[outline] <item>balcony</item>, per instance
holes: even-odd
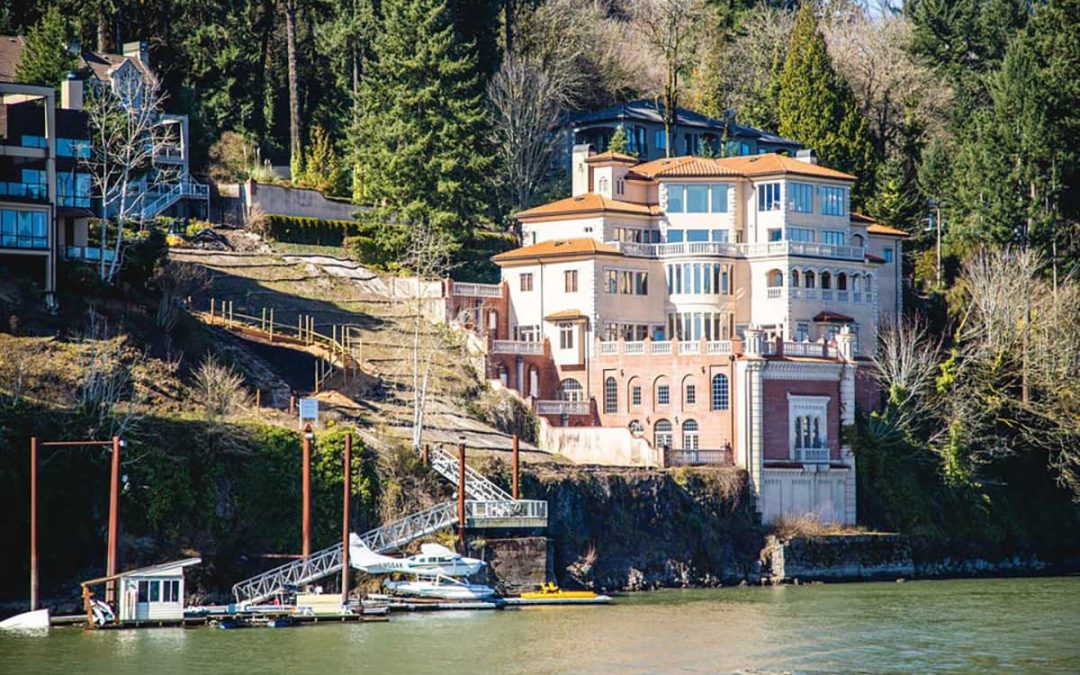
[[[827,354],[826,345],[821,343],[805,342],[784,342],[782,347],[784,356],[795,356],[825,358]]]
[[[171,163],[182,163],[185,159],[183,148],[177,145],[171,144],[160,147],[155,157],[155,161],[161,161]]]
[[[768,256],[787,255],[861,261],[865,260],[865,247],[839,246],[809,242],[782,241],[762,243],[740,244],[721,242],[689,242],[654,244],[612,241],[606,243],[629,257],[661,258],[704,255],[747,258]]]
[[[537,415],[591,415],[591,409],[589,402],[581,401],[543,400],[535,401],[536,411]]]
[[[830,452],[827,447],[821,448],[801,448],[797,447],[795,450],[795,460],[805,463],[815,463],[813,464],[828,463],[830,460]]]
[[[453,282],[452,295],[456,297],[477,297],[502,298],[502,286],[499,284],[463,283]]]
[[[115,259],[115,251],[108,249],[103,250],[99,247],[81,246],[67,246],[64,251],[65,257],[69,259],[89,261],[100,261],[104,255],[104,261],[110,262]]]
[[[616,356],[620,354],[634,356],[669,356],[673,354],[684,355],[699,355],[703,353],[709,355],[724,355],[732,353],[732,342],[728,340],[706,341],[686,340],[682,341],[608,341],[600,342],[598,348],[598,356]]]
[[[665,454],[665,466],[733,466],[733,458],[732,451],[729,447],[718,449],[668,449]]]
[[[528,342],[523,341],[501,340],[494,340],[489,353],[496,354],[537,355],[544,355],[544,344],[538,341]]]

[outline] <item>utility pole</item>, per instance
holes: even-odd
[[[304,428],[303,444],[302,491],[302,556],[306,566],[310,553],[310,448],[313,435],[311,424],[307,423]]]
[[[108,535],[107,569],[106,574],[111,577],[116,574],[117,556],[118,502],[120,454],[121,442],[119,436],[113,436],[112,441],[112,459],[110,485],[110,509]],[[107,583],[106,598],[110,605],[117,607],[116,588],[116,582],[114,578]]]
[[[343,605],[348,602],[349,586],[349,575],[350,571],[349,564],[350,525],[349,521],[350,511],[351,483],[351,463],[352,437],[351,433],[346,435],[344,452],[343,507],[342,561],[342,575],[341,584]]]
[[[512,435],[512,497],[516,502],[519,498],[519,438],[517,434]]]
[[[38,441],[37,437],[32,437],[30,441],[30,611],[38,609],[39,595],[39,589],[37,543],[36,533],[37,529],[37,463]]]
[[[465,501],[466,470],[465,469],[465,445],[462,441],[459,445],[458,496],[459,545],[462,555],[466,554],[465,547],[465,534],[466,524]]]

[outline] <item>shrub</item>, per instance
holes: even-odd
[[[276,215],[277,214],[266,215],[267,220],[266,233],[271,238],[281,242],[330,246],[341,246],[345,237],[360,234],[372,225],[356,221],[332,220]]]
[[[222,417],[234,414],[246,406],[248,402],[248,395],[243,385],[243,377],[228,366],[219,362],[214,355],[208,354],[195,373],[194,382],[198,398],[210,417]]]

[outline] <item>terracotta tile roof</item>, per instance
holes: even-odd
[[[610,212],[649,216],[654,215],[659,215],[659,207],[655,205],[648,205],[625,202],[609,199],[594,193],[586,193],[575,197],[566,198],[517,213],[515,217],[520,220],[545,217],[567,215],[580,216],[584,214]]]
[[[867,232],[871,234],[899,237],[909,237],[908,233],[902,230],[875,223],[867,226]]]
[[[586,157],[586,163],[592,164],[610,162],[615,162],[637,164],[640,160],[636,157],[631,155],[609,151]]]
[[[816,322],[837,322],[841,323],[850,322],[854,322],[853,318],[849,316],[834,312],[824,311],[816,315],[812,320]]]
[[[900,237],[909,237],[908,233],[902,230],[877,223],[872,217],[862,214],[853,212],[849,215],[852,225],[862,225],[867,227],[867,232],[871,234]]]
[[[773,153],[766,154],[723,158],[708,158],[691,156],[659,159],[635,166],[632,173],[649,178],[668,177],[692,177],[733,176],[752,177],[777,174],[792,174],[852,181],[857,177],[836,170]]]
[[[526,260],[546,258],[576,256],[607,255],[622,255],[615,248],[591,238],[578,238],[566,240],[550,240],[504,252],[494,256],[492,260],[498,264]]]

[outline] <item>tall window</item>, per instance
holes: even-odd
[[[625,192],[625,180],[622,178],[618,178],[616,181],[616,195],[623,195]]]
[[[715,213],[720,213],[727,212],[728,208],[728,186],[725,184],[715,184],[711,186],[711,211]]]
[[[843,216],[848,214],[848,189],[843,187],[833,187],[823,186],[821,189],[822,213],[824,215]]]
[[[758,211],[764,211],[778,210],[781,208],[780,195],[780,182],[773,182],[758,185]]]
[[[717,374],[712,379],[712,392],[711,409],[714,411],[723,411],[729,409],[729,382],[727,376],[723,374]]]
[[[561,349],[572,349],[574,346],[574,325],[569,323],[559,324],[560,346]]]
[[[687,384],[685,387],[685,405],[692,405],[696,404],[696,388],[694,384]]]
[[[894,249],[890,248],[883,249],[884,259],[887,263],[892,263],[894,258],[893,255],[893,250]]]
[[[617,383],[614,377],[609,377],[605,379],[604,390],[604,412],[607,414],[613,414],[617,412]]]
[[[670,387],[666,384],[657,385],[657,405],[670,405]]]
[[[667,191],[668,199],[667,212],[672,213],[682,213],[685,209],[684,194],[685,190],[683,185],[667,185]]]
[[[578,270],[568,270],[564,272],[564,280],[565,292],[569,293],[578,292]]]
[[[688,213],[707,213],[709,209],[709,186],[702,184],[691,184],[686,187],[686,209]]]
[[[654,428],[654,449],[671,448],[672,440],[672,422],[662,419],[656,422]]]
[[[789,194],[789,209],[796,212],[805,213],[813,213],[813,187],[811,184],[794,182],[789,184],[788,188]]]
[[[609,183],[607,177],[601,177],[598,182],[598,192],[607,192],[609,188]]]
[[[698,423],[694,420],[686,420],[683,424],[683,450],[697,450],[699,447],[699,432]]]
[[[635,385],[631,387],[631,406],[640,406],[642,403],[642,389],[640,385]]]
[[[656,130],[654,133],[654,146],[658,149],[666,149],[666,135],[664,130]]]
[[[789,227],[787,230],[787,238],[789,241],[802,242],[814,242],[814,230],[807,228]]]
[[[524,273],[520,275],[520,290],[523,292],[531,292],[533,289],[533,273]]]
[[[833,246],[844,246],[846,239],[845,233],[841,231],[821,231],[821,243]]]
[[[29,211],[4,209],[0,211],[0,245],[7,247],[44,249],[48,247],[48,214],[43,211]]]

